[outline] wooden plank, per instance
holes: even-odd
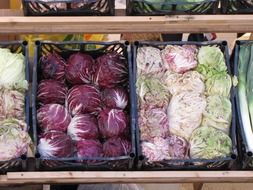
[[[146,172],[136,172],[131,172],[29,172],[9,173],[4,176],[0,176],[0,184],[40,184],[79,183],[219,183],[223,182],[236,183],[242,182],[247,183],[253,182],[253,171],[175,171],[153,172],[150,171]]]
[[[127,33],[154,32],[167,33],[212,32],[226,32],[230,33],[239,32],[253,32],[253,15],[182,15],[174,16],[172,16],[140,17],[122,16],[100,17],[36,17],[10,16],[0,17],[0,33],[73,33]]]

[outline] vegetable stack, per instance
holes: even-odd
[[[228,74],[224,56],[220,48],[214,45],[197,47],[196,45],[167,45],[165,48],[161,49],[146,44],[137,48],[137,79],[136,83],[138,100],[138,123],[140,131],[140,135],[142,155],[146,158],[148,163],[153,163],[168,160],[207,159],[215,159],[224,158],[231,155],[232,147],[232,142],[229,136],[232,116],[232,106],[230,100],[230,90],[232,85],[231,78]]]
[[[28,127],[25,121],[26,120],[25,105],[25,93],[28,88],[28,83],[25,78],[25,58],[22,53],[12,53],[10,49],[0,48],[0,162],[8,161],[10,160],[19,158],[23,155],[27,155],[28,149],[31,142],[30,137],[28,133]]]
[[[128,111],[129,102],[128,81],[128,67],[127,60],[119,53],[113,51],[97,56],[84,52],[71,52],[67,57],[63,58],[60,54],[54,53],[49,53],[41,57],[40,64],[42,78],[39,82],[37,92],[37,104],[38,108],[37,113],[37,120],[40,131],[40,138],[38,144],[38,151],[43,159],[62,158],[74,158],[78,162],[93,163],[98,161],[98,158],[109,157],[109,158],[129,155],[131,150],[130,135],[130,125]]]

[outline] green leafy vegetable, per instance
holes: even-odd
[[[223,54],[219,47],[213,46],[203,46],[199,49],[198,56],[198,61],[199,63],[197,67],[197,71],[203,75],[206,79],[214,75],[214,74],[227,71],[227,67],[225,63],[225,59]]]
[[[223,73],[218,73],[214,75],[207,79],[206,84],[206,89],[207,95],[218,95],[226,97],[229,97],[231,88],[232,86],[232,81],[230,75],[227,74],[222,72]]]
[[[210,126],[220,130],[226,133],[227,134],[229,134],[229,132],[232,116],[232,108],[230,100],[225,97],[216,95],[215,96],[211,96],[207,97],[207,105],[204,113],[204,117],[202,121],[202,126]]]
[[[201,127],[194,130],[192,134],[189,143],[190,141],[190,157],[194,159],[213,159],[220,158],[228,156],[231,152],[232,144],[230,137],[221,131],[209,126],[204,126],[206,127]]]
[[[14,89],[23,90],[28,88],[28,83],[25,79],[25,59],[23,55],[21,54],[11,53],[9,49],[6,49],[0,48],[0,87],[3,87],[9,89]]]

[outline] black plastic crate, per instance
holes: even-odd
[[[154,3],[155,2],[151,2],[144,0],[127,0],[127,8],[126,13],[127,15],[144,16],[151,16],[166,15],[170,15],[191,14],[217,14],[219,10],[218,8],[219,2],[219,0],[204,0],[201,2],[194,2],[187,1],[189,2],[182,1],[170,2],[158,1]]]
[[[38,144],[38,130],[39,130],[37,122],[37,109],[38,107],[36,99],[38,82],[41,80],[40,67],[40,58],[50,52],[54,52],[60,55],[66,59],[72,54],[77,52],[81,52],[86,53],[90,55],[95,58],[104,54],[108,52],[116,52],[125,57],[128,62],[129,76],[128,75],[129,81],[128,83],[129,87],[129,109],[131,137],[132,150],[130,154],[126,156],[114,157],[103,157],[85,158],[87,157],[81,159],[76,156],[68,158],[44,158],[40,156],[38,152],[36,152],[36,169],[41,170],[109,170],[131,170],[134,166],[134,161],[136,153],[135,134],[135,125],[133,91],[132,63],[131,60],[131,47],[128,41],[102,42],[61,42],[37,41],[35,49],[35,60],[33,70],[32,110],[33,118],[34,139],[36,147]],[[85,161],[85,162],[80,163],[80,160]]]
[[[227,14],[252,14],[253,12],[253,0],[222,0],[221,3],[222,13]]]
[[[72,3],[80,3],[85,1],[81,0],[50,0],[47,2],[39,0],[22,0],[24,15],[29,16],[108,16],[112,15],[111,16],[115,14],[115,1],[113,0],[87,0],[81,7],[77,8],[73,8]],[[60,6],[53,6],[52,3],[64,3],[65,6],[61,9]]]
[[[29,82],[29,72],[28,55],[29,57],[28,50],[28,43],[25,41],[8,41],[4,42],[0,42],[0,48],[6,48],[10,49],[12,53],[21,53],[24,55],[25,59],[25,69],[26,67],[25,74],[26,75],[25,77],[28,82]],[[17,158],[7,161],[0,161],[0,174],[3,174],[7,172],[16,171],[23,171],[28,169],[27,166],[28,161],[27,160],[27,155],[22,155],[18,158]],[[31,133],[30,124],[30,106],[29,91],[28,89],[25,93],[25,121],[27,125],[27,132],[30,133]]]
[[[253,154],[252,150],[250,150],[247,144],[245,133],[243,127],[242,119],[241,114],[239,100],[238,87],[235,87],[235,92],[236,90],[235,97],[236,106],[237,116],[238,130],[239,134],[238,143],[240,145],[239,154],[240,152],[241,162],[242,169],[252,169],[253,167]],[[234,53],[233,61],[234,63],[234,75],[238,77],[239,74],[238,71],[239,60],[240,46],[246,44],[252,44],[253,46],[253,41],[237,41],[235,46]]]
[[[236,125],[236,118],[235,103],[234,99],[235,93],[234,87],[232,85],[230,92],[230,99],[232,106],[232,118],[230,131],[230,135],[232,142],[232,147],[230,156],[224,158],[214,159],[176,159],[166,160],[154,163],[148,163],[146,157],[142,153],[140,142],[140,130],[138,124],[138,110],[137,106],[138,102],[137,97],[137,92],[135,95],[135,99],[136,135],[136,140],[138,163],[137,168],[140,170],[219,170],[234,169],[236,166],[236,162],[238,154],[237,151]],[[150,42],[138,41],[134,43],[133,50],[133,68],[134,84],[136,84],[137,78],[137,64],[136,60],[138,47],[150,46],[155,48],[164,49],[166,45],[195,45],[199,47],[204,46],[215,45],[219,47],[224,54],[228,72],[231,76],[231,69],[229,59],[229,53],[228,46],[226,41],[216,42],[155,42]],[[135,90],[136,91],[136,86],[134,86]]]

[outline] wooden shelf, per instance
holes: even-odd
[[[9,173],[5,175],[0,176],[0,185],[17,184],[55,184],[86,183],[222,183],[220,182],[237,183],[241,182],[246,183],[253,182],[253,171],[188,171],[175,171],[153,172],[147,172],[29,172]]]
[[[93,17],[24,17],[20,11],[1,10],[0,15],[9,15],[7,16],[0,16],[0,33],[4,34],[31,33],[132,33],[145,32],[149,33],[151,32],[172,33],[207,32],[223,32],[232,33],[253,32],[253,15],[188,15],[166,16],[158,16],[154,17],[147,16],[145,17],[141,16],[137,17],[123,16]]]

